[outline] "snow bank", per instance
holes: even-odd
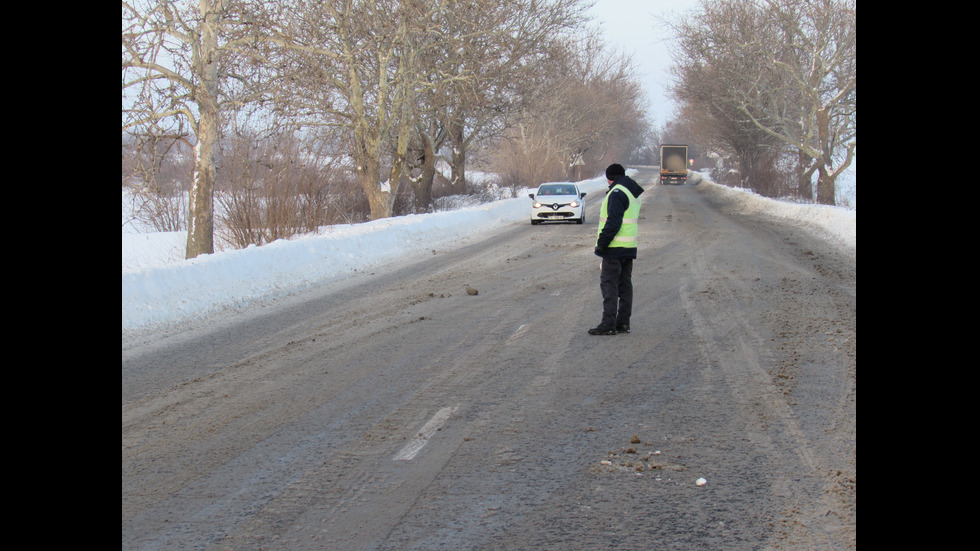
[[[818,234],[822,237],[852,249],[856,249],[856,211],[836,206],[792,203],[764,198],[749,190],[738,188],[731,188],[702,180],[699,184],[716,202],[725,204],[747,214],[756,214],[796,223]]]

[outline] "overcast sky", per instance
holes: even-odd
[[[591,12],[602,25],[606,42],[615,50],[632,53],[634,63],[641,78],[650,104],[649,113],[655,127],[659,128],[667,121],[675,105],[667,96],[668,82],[668,69],[671,64],[669,49],[670,35],[659,22],[662,17],[675,22],[683,15],[700,6],[700,0],[597,0]]]

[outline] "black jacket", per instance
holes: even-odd
[[[625,175],[619,177],[609,187],[606,193],[610,193],[614,186],[620,185],[626,188],[632,196],[631,198],[618,191],[608,197],[607,210],[607,220],[597,238],[594,254],[598,256],[609,258],[636,258],[637,249],[632,247],[608,247],[612,240],[618,232],[622,223],[623,215],[627,209],[632,198],[637,198],[645,190],[631,178]]]

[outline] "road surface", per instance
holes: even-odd
[[[285,550],[638,550],[642,549],[819,550],[856,548],[856,256],[785,222],[728,212],[698,185],[659,186],[654,170],[641,170],[635,179],[644,186],[631,335],[591,336],[585,332],[600,321],[599,259],[592,253],[601,192],[588,195],[586,225],[512,224],[457,249],[434,250],[427,261],[371,274],[155,339],[124,339],[122,370],[122,549]]]

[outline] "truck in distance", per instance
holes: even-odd
[[[688,147],[684,144],[662,144],[660,148],[660,184],[674,183],[681,184],[685,183],[688,175],[687,166],[687,161]]]

